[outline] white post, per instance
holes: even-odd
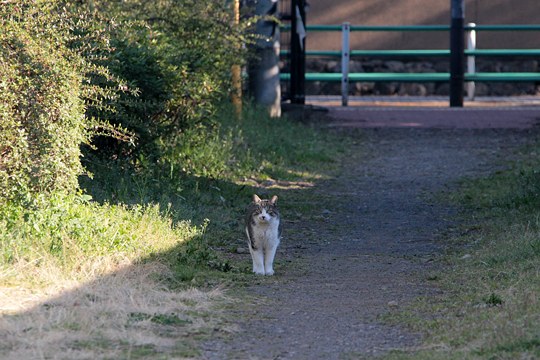
[[[467,50],[476,50],[476,30],[473,28],[477,25],[474,23],[468,23],[467,26],[471,28],[466,32],[467,36]],[[467,55],[467,73],[472,74],[476,73],[475,64],[475,55]],[[474,100],[475,94],[475,82],[471,81],[467,83],[467,96],[470,101]]]
[[[350,23],[347,22],[342,24],[342,45],[341,62],[342,82],[341,86],[342,94],[342,106],[348,106],[349,78],[349,71],[350,49]]]

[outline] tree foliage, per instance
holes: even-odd
[[[114,123],[132,130],[138,135],[140,148],[152,152],[163,150],[155,148],[156,140],[170,148],[175,145],[179,135],[185,130],[194,127],[211,125],[214,119],[217,104],[230,93],[230,69],[233,64],[241,63],[244,56],[243,43],[248,42],[244,26],[233,26],[231,8],[224,1],[162,0],[153,1],[133,0],[114,2],[97,0],[85,8],[97,15],[110,14],[125,25],[110,35],[114,50],[109,67],[114,73],[136,86],[139,91],[138,98],[124,99],[122,106],[126,116],[109,119]]]
[[[154,1],[128,0],[120,2],[100,1],[83,2],[60,0],[14,0],[0,3],[0,173],[0,196],[4,201],[27,200],[34,195],[59,191],[73,191],[77,189],[77,178],[84,170],[81,164],[81,145],[86,144],[107,156],[134,158],[141,154],[158,160],[186,136],[180,136],[188,129],[210,126],[214,123],[216,106],[229,92],[229,73],[231,64],[241,62],[244,29],[232,26],[232,14],[225,2],[182,0],[162,0]]]
[[[82,94],[82,76],[70,60],[74,57],[66,47],[60,33],[45,21],[46,14],[40,13],[37,7],[18,2],[0,7],[0,107],[0,196],[5,199],[15,199],[53,190],[70,190],[76,188],[78,175],[83,171],[79,160],[80,154],[79,145],[87,141],[89,136],[88,125],[85,121]]]

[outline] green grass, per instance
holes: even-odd
[[[244,211],[254,193],[264,196],[278,194],[282,213],[289,219],[300,218],[308,213],[316,200],[309,196],[309,185],[326,178],[337,169],[336,162],[346,145],[341,138],[285,118],[272,119],[253,107],[247,106],[242,122],[237,122],[229,109],[223,110],[215,127],[194,129],[180,135],[176,144],[161,144],[161,157],[137,159],[130,164],[118,161],[105,161],[89,156],[84,163],[94,176],[80,178],[82,193],[35,199],[26,206],[3,204],[0,208],[0,281],[3,285],[2,299],[5,322],[1,325],[0,352],[23,358],[30,352],[53,356],[59,346],[74,352],[72,357],[98,357],[102,354],[130,358],[199,357],[198,342],[218,332],[231,333],[220,319],[219,306],[229,306],[226,297],[212,289],[234,286],[239,291],[244,284],[273,281],[252,275],[249,253],[237,254],[237,248],[246,246],[243,224]],[[290,265],[285,259],[277,259],[277,271]],[[38,306],[30,307],[24,303],[39,298]],[[27,341],[39,337],[41,342]]]
[[[530,157],[526,154],[509,169],[485,178],[463,181],[461,189],[452,198],[464,207],[462,235],[457,235],[448,239],[452,244],[449,253],[443,260],[442,269],[426,276],[432,283],[443,290],[443,294],[419,300],[407,311],[394,315],[392,321],[406,324],[427,335],[421,350],[406,352],[396,352],[389,355],[390,359],[509,359],[540,357],[540,172],[540,162],[537,156]]]
[[[76,277],[83,260],[103,257],[128,258],[134,261],[158,260],[167,262],[177,275],[174,279],[167,279],[177,286],[184,284],[213,285],[225,279],[240,278],[249,273],[249,264],[230,255],[237,247],[245,245],[242,227],[244,210],[254,192],[267,197],[270,193],[287,194],[299,182],[318,181],[335,168],[333,160],[344,150],[343,144],[334,136],[284,118],[274,120],[253,106],[247,106],[242,121],[236,120],[229,106],[224,106],[215,126],[193,129],[181,134],[175,144],[162,144],[162,157],[150,158],[139,157],[132,165],[117,161],[104,161],[90,156],[85,163],[94,178],[80,178],[84,193],[76,195],[58,195],[42,201],[35,200],[36,209],[20,206],[4,206],[0,211],[0,263],[3,275],[18,273],[10,270],[16,264],[22,264],[28,269],[51,264]],[[296,205],[285,200],[283,209],[292,211]],[[271,189],[264,185],[268,183],[280,185]],[[21,279],[20,273],[9,281]]]
[[[158,204],[145,204],[129,206],[122,204],[99,204],[90,200],[88,195],[58,195],[50,198],[36,210],[20,206],[4,206],[0,212],[0,263],[2,270],[3,280],[8,282],[20,280],[26,275],[33,281],[40,281],[38,274],[42,268],[46,277],[49,268],[53,266],[76,278],[84,279],[85,266],[99,259],[108,258],[110,262],[105,267],[128,258],[133,260],[165,251],[178,244],[186,242],[200,235],[204,229],[192,224],[189,219],[173,222],[170,218],[170,208],[163,208]],[[26,270],[22,273],[9,269],[23,266]]]
[[[158,204],[169,209],[168,217],[174,222],[188,220],[201,231],[199,235],[166,255],[170,258],[181,282],[201,285],[199,279],[210,279],[208,284],[214,284],[213,276],[223,279],[238,279],[249,273],[249,262],[231,258],[230,253],[245,245],[243,226],[244,211],[254,192],[266,196],[276,193],[286,199],[280,203],[285,211],[300,211],[301,202],[286,201],[295,191],[297,182],[313,182],[318,181],[337,168],[334,160],[344,151],[344,144],[335,136],[285,118],[281,119],[270,118],[257,108],[248,106],[241,121],[237,121],[229,109],[225,108],[216,127],[194,129],[182,135],[175,146],[167,146],[164,158],[154,162],[147,159],[140,160],[135,171],[123,169],[120,164],[99,162],[91,164],[91,170],[95,173],[94,180],[83,183],[98,202],[116,202],[124,204]],[[270,189],[265,185],[277,183],[281,185]]]

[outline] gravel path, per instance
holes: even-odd
[[[333,127],[356,127],[353,123],[365,128],[357,133],[360,153],[346,160],[341,175],[318,186],[314,191],[326,200],[321,203],[337,205],[327,208],[320,208],[313,204],[313,213],[300,223],[285,224],[290,231],[286,233],[277,259],[297,259],[299,267],[282,274],[278,263],[275,278],[262,281],[248,289],[251,301],[247,304],[239,304],[228,314],[239,327],[239,332],[227,340],[218,339],[206,343],[204,353],[207,359],[339,359],[371,357],[393,349],[402,349],[419,345],[422,337],[403,328],[386,326],[380,320],[381,315],[402,307],[417,297],[431,294],[437,290],[431,287],[427,278],[444,246],[442,233],[452,226],[457,209],[451,205],[434,199],[436,194],[454,188],[459,178],[486,175],[502,165],[514,150],[535,138],[534,108],[524,121],[517,112],[508,111],[506,126],[498,126],[499,122],[464,122],[458,126],[429,126],[429,117],[436,119],[447,116],[448,110],[425,111],[416,117],[406,114],[407,121],[401,122],[399,109],[392,114],[385,112],[386,124],[374,110],[330,112],[334,119],[329,125]],[[466,118],[473,115],[464,111],[451,113],[454,122],[456,116]],[[424,126],[409,126],[395,125],[412,122],[428,124]],[[490,111],[489,120],[503,115]],[[377,121],[368,127],[370,116]],[[508,126],[508,122],[521,125]]]

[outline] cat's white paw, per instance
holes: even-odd
[[[274,275],[274,270],[270,270],[266,271],[265,275],[270,276]]]
[[[265,271],[262,269],[254,269],[253,272],[258,275],[265,275]]]

